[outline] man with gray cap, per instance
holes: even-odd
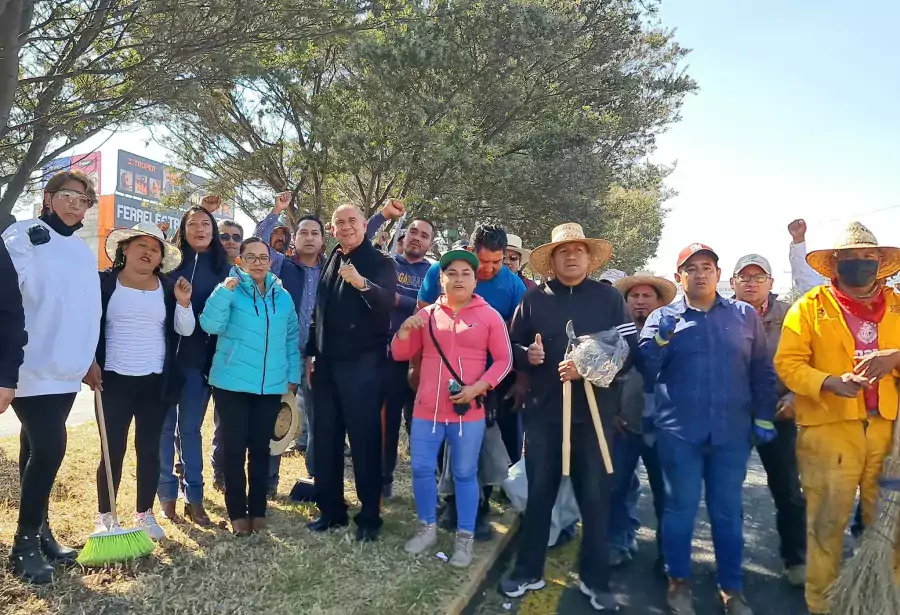
[[[806,507],[800,484],[796,453],[797,426],[794,420],[793,395],[779,379],[776,385],[776,392],[779,399],[774,423],[778,436],[771,442],[757,446],[757,450],[768,477],[768,483],[776,508],[776,523],[781,545],[780,552],[785,568],[785,576],[793,586],[803,587],[805,582],[806,524]],[[739,259],[734,269],[731,285],[735,293],[735,298],[750,304],[760,316],[765,333],[768,353],[773,359],[779,343],[783,322],[789,308],[788,304],[778,300],[772,290],[773,284],[772,269],[768,260],[757,254],[749,254]]]

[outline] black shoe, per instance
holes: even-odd
[[[442,506],[438,521],[438,525],[440,529],[451,532],[456,532],[458,525],[457,510],[454,502],[446,500]]]
[[[499,592],[510,598],[517,598],[522,596],[528,591],[536,591],[545,588],[545,582],[541,579],[515,579],[509,578],[501,581],[499,585]]]
[[[494,531],[488,519],[488,515],[479,511],[478,515],[477,513],[474,535],[474,540],[480,542],[486,542],[491,541],[494,537]]]
[[[355,535],[355,540],[358,542],[373,542],[377,541],[380,534],[380,528],[367,528],[358,526]]]
[[[49,564],[72,564],[76,561],[77,555],[77,551],[71,548],[60,544],[53,535],[47,520],[46,519],[41,529],[40,536],[41,548],[46,559]]]
[[[349,524],[349,520],[345,519],[341,521],[332,521],[322,516],[321,516],[316,519],[306,524],[306,528],[314,532],[323,533],[335,528],[347,527]]]
[[[25,581],[37,584],[46,584],[52,581],[53,568],[46,561],[41,551],[40,537],[37,529],[31,530],[21,528],[14,539],[14,543],[9,555],[9,560],[12,566],[14,575],[19,577]]]

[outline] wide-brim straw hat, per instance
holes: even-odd
[[[546,278],[552,276],[551,257],[553,252],[558,246],[568,243],[584,243],[588,248],[590,261],[588,271],[590,273],[599,269],[610,259],[612,252],[611,243],[603,239],[586,238],[582,226],[576,223],[565,223],[554,228],[551,234],[551,242],[537,247],[532,250],[530,257],[530,264],[533,271]]]
[[[634,275],[623,278],[615,282],[614,285],[623,295],[627,296],[631,289],[637,286],[644,285],[648,285],[654,288],[659,292],[662,305],[668,305],[674,300],[677,295],[677,288],[674,283],[664,278],[657,276],[650,272],[636,272]]]
[[[811,268],[827,279],[835,278],[834,260],[838,251],[854,249],[877,249],[881,256],[877,279],[886,279],[900,272],[900,248],[879,246],[874,234],[860,222],[850,222],[833,249],[814,250],[806,255],[806,259]]]
[[[277,415],[273,431],[273,435],[270,441],[270,454],[274,456],[281,455],[298,436],[301,428],[300,417],[294,393],[287,392],[282,396],[280,409]]]
[[[524,248],[522,239],[519,236],[511,234],[507,234],[507,249],[518,253],[521,257],[520,266],[523,266],[529,262],[530,256],[532,251]]]
[[[112,230],[107,237],[105,245],[106,253],[111,262],[115,262],[115,255],[120,243],[138,236],[147,236],[152,237],[160,241],[163,247],[163,256],[160,266],[160,272],[169,273],[180,266],[182,259],[182,253],[178,247],[166,241],[162,231],[154,224],[150,222],[141,222],[130,228],[117,228]]]

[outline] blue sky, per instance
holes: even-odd
[[[759,252],[774,264],[777,290],[789,288],[786,224],[800,216],[809,222],[808,242],[811,248],[829,247],[847,222],[857,218],[872,229],[882,244],[900,245],[900,196],[896,188],[900,159],[900,52],[896,51],[894,29],[900,21],[900,2],[885,0],[855,3],[820,0],[764,0],[750,3],[727,0],[663,0],[659,18],[664,26],[676,28],[678,42],[691,50],[686,66],[701,88],[685,101],[681,121],[660,137],[653,161],[678,164],[668,183],[680,194],[668,203],[670,210],[657,256],[647,267],[671,278],[677,253],[686,245],[700,240],[718,249],[726,279],[740,255]],[[116,150],[120,148],[166,162],[166,151],[148,140],[146,130],[115,135],[102,146],[105,192],[113,185]],[[100,146],[102,138],[78,148],[78,153]]]

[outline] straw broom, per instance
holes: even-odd
[[[109,457],[109,451],[101,393],[96,390],[95,399],[98,421],[101,437],[101,446],[106,474],[109,499],[114,523],[109,531],[93,533],[88,539],[77,560],[82,566],[101,566],[111,563],[128,561],[144,557],[152,553],[155,547],[145,530],[138,528],[126,530],[119,527],[116,510],[115,491]]]
[[[895,584],[893,571],[900,518],[900,432],[895,423],[890,455],[885,458],[880,481],[877,518],[873,524],[865,529],[860,548],[854,556],[843,568],[838,578],[829,589],[827,595],[834,615],[900,615],[900,592]]]

